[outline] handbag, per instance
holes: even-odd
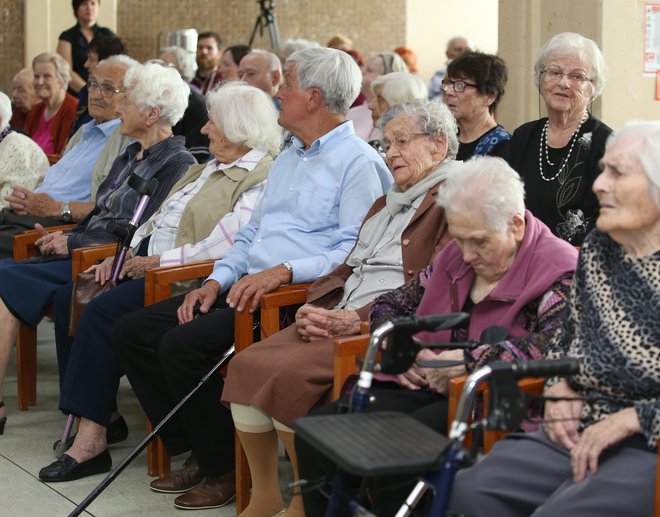
[[[75,279],[72,291],[72,297],[70,309],[69,328],[69,336],[73,337],[75,336],[78,323],[84,309],[88,303],[96,297],[108,291],[114,287],[115,283],[111,280],[106,281],[104,286],[95,281],[95,272],[83,272],[78,274],[77,278]]]

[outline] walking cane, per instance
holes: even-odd
[[[133,173],[128,180],[128,185],[139,193],[141,196],[135,211],[128,225],[120,225],[113,220],[108,223],[107,228],[108,232],[115,235],[118,239],[118,246],[113,265],[111,277],[112,282],[116,285],[134,234],[137,229],[148,203],[158,185],[158,180],[154,178],[150,180],[145,180]],[[57,441],[53,444],[54,456],[59,459],[71,446],[70,439],[70,433],[74,423],[75,417],[69,413],[67,420],[61,439]]]
[[[92,492],[70,513],[68,517],[75,517],[80,515],[109,485],[144,449],[153,439],[160,430],[179,410],[219,368],[223,366],[233,354],[235,348],[233,344],[214,366],[182,400],[169,412],[139,444],[118,464]]]

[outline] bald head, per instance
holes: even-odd
[[[282,76],[281,63],[278,57],[274,53],[259,49],[254,49],[242,58],[239,64],[238,73],[239,79],[265,92],[273,98],[278,91]]]
[[[12,80],[12,87],[11,98],[14,106],[24,112],[28,112],[37,101],[38,100],[34,89],[34,77],[32,68],[23,68],[17,73],[15,75]]]

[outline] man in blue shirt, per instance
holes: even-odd
[[[46,227],[82,220],[93,207],[96,189],[109,170],[116,157],[124,150],[130,139],[122,136],[117,131],[120,122],[116,112],[117,105],[123,98],[123,81],[126,70],[137,62],[125,56],[114,56],[102,62],[90,77],[89,111],[94,119],[82,126],[72,139],[61,159],[47,170],[43,183],[33,191],[16,184],[12,193],[5,198],[11,203],[0,214],[0,258],[10,258],[13,252],[13,236],[26,230],[33,229],[36,222]]]
[[[280,124],[294,135],[292,145],[280,154],[270,170],[266,192],[251,221],[236,234],[234,246],[216,263],[212,274],[199,289],[128,315],[118,322],[113,335],[126,373],[149,418],[156,424],[189,391],[210,368],[213,358],[223,353],[233,342],[235,310],[255,311],[262,295],[289,283],[310,282],[330,272],[344,260],[354,244],[361,221],[371,204],[388,189],[392,179],[380,156],[354,133],[352,122],[346,120],[346,113],[360,91],[361,77],[360,70],[348,54],[329,48],[315,48],[298,51],[288,58],[284,84],[276,95],[281,102]],[[171,493],[186,492],[175,500],[175,507],[186,509],[220,507],[234,498],[234,429],[230,411],[219,403],[223,380],[217,374],[183,408],[181,414],[164,427],[161,435],[170,454],[175,456],[191,449],[197,463],[190,461],[184,471],[151,483],[152,490]]]

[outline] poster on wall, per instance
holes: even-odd
[[[644,4],[644,30],[645,34],[644,41],[644,75],[654,76],[660,68],[660,3],[656,2],[649,2]]]

